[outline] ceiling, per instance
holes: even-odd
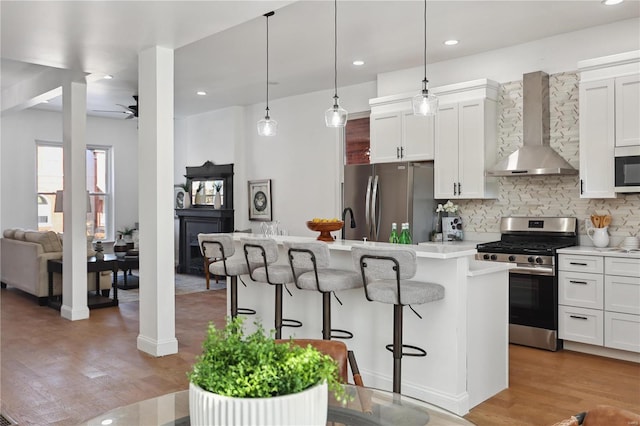
[[[117,118],[127,117],[119,105],[131,105],[137,90],[137,54],[142,50],[155,45],[175,49],[175,116],[182,117],[233,105],[247,105],[265,101],[266,30],[264,13],[276,9],[276,14],[269,19],[270,100],[333,87],[333,1],[319,1],[10,1],[2,0],[0,4],[1,54],[0,78],[3,91],[53,68],[81,71],[90,75],[87,104],[89,114]],[[640,16],[640,1],[627,0],[618,6],[606,7],[599,0],[545,1],[429,1],[427,12],[427,59],[433,63],[523,43],[542,38]],[[342,86],[375,80],[377,73],[423,65],[423,1],[393,1],[339,0],[338,5],[338,84]],[[35,107],[59,110],[62,100],[58,97]],[[442,43],[449,38],[460,39],[458,46],[446,46]],[[364,59],[365,65],[358,67],[351,64],[354,59]],[[114,75],[112,80],[98,78],[105,74]],[[206,91],[208,96],[196,96],[198,90]],[[99,113],[95,110],[112,110],[116,113]]]

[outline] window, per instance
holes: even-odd
[[[89,196],[91,210],[87,215],[87,233],[94,235],[94,239],[114,239],[113,222],[113,196],[111,192],[112,182],[111,169],[111,147],[87,146],[86,155],[86,185]],[[61,143],[41,142],[37,141],[37,178],[38,230],[46,230],[63,231],[63,213],[54,211],[56,192],[63,190],[63,149]]]

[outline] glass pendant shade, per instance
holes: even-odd
[[[437,111],[438,107],[438,99],[436,96],[429,94],[427,90],[423,90],[422,92],[416,95],[412,98],[413,110],[414,115],[431,116],[435,115]]]
[[[325,122],[327,127],[343,127],[346,125],[348,114],[346,110],[339,106],[336,98],[334,104],[334,105],[325,112]]]
[[[269,17],[273,16],[276,13],[272,11],[263,15],[266,19],[266,106],[264,119],[259,120],[257,124],[258,136],[275,136],[277,133],[277,128],[278,124],[277,121],[271,119],[269,115]]]
[[[337,92],[337,0],[334,0],[334,91],[334,105],[325,112],[325,122],[327,127],[338,128],[346,126],[348,115],[346,110],[339,106],[338,100],[339,98]]]
[[[257,124],[257,128],[259,136],[275,136],[277,133],[277,128],[278,124],[277,121],[271,119],[267,114],[264,119],[260,120]]]
[[[422,91],[412,98],[413,115],[429,116],[433,116],[437,113],[438,105],[438,101],[437,97],[429,93],[428,89],[427,70],[427,1],[424,0],[424,77],[422,81]]]

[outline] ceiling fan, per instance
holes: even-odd
[[[120,104],[116,104],[124,109],[124,111],[116,110],[92,110],[95,112],[118,113],[128,114],[124,119],[132,119],[138,117],[138,95],[132,95],[135,101],[135,105],[131,105],[127,106]]]

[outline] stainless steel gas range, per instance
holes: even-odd
[[[557,249],[578,245],[577,226],[577,219],[570,217],[502,217],[500,226],[501,234],[500,241],[478,244],[476,258],[479,260],[516,263],[516,267],[510,270],[509,279],[509,342],[554,351],[562,348],[562,341],[558,339],[558,306]]]

